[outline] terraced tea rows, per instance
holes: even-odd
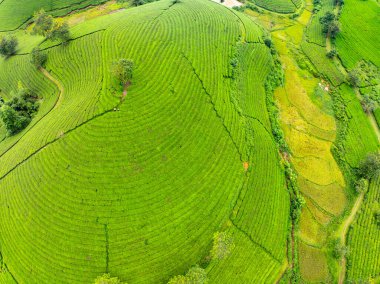
[[[264,82],[273,65],[270,50],[262,43],[263,31],[247,17],[211,2],[183,0],[177,4],[165,0],[85,22],[74,28],[74,40],[67,46],[43,45],[48,55],[47,71],[64,86],[63,97],[50,112],[22,137],[20,141],[0,158],[3,166],[0,171],[0,219],[9,221],[0,223],[2,258],[17,282],[46,283],[54,279],[54,283],[88,283],[104,272],[108,272],[129,283],[155,283],[167,281],[171,276],[181,274],[208,255],[213,234],[228,227],[234,238],[235,250],[223,261],[212,261],[207,269],[211,281],[244,283],[251,278],[261,282],[272,282],[284,268],[289,214],[289,199],[283,171],[271,132],[265,102]],[[122,88],[109,72],[111,63],[122,57],[134,59],[136,69],[126,97],[122,99]],[[217,272],[232,264],[247,266],[236,275],[231,271]],[[0,283],[10,275],[1,273]],[[9,63],[23,57],[15,56]]]
[[[377,2],[372,0],[363,2],[362,1],[346,0],[341,15],[340,20],[342,27],[342,31],[338,36],[336,41],[337,49],[344,65],[346,68],[350,69],[354,67],[359,60],[364,59],[378,66],[380,66],[380,59],[379,54],[380,40],[378,34],[380,27],[380,21],[378,20],[380,16],[380,10]]]
[[[364,206],[359,213],[356,221],[350,230],[348,244],[350,248],[350,252],[348,260],[348,272],[347,270],[348,281],[358,282],[359,281],[368,281],[372,279],[378,279],[380,275],[380,259],[379,261],[380,247],[379,220],[379,215],[380,185],[380,180],[378,176],[371,181],[369,190],[364,201]]]
[[[286,14],[289,13],[293,13],[302,5],[302,1],[282,0],[272,0],[268,1],[262,0],[254,0],[254,3],[258,6],[273,12],[282,13]]]
[[[12,0],[4,0],[0,2],[0,31],[15,30],[27,21],[32,17],[34,12],[42,8],[47,11],[52,12],[56,15],[62,15],[67,13],[76,9],[82,8],[92,4],[98,4],[106,1],[104,0],[86,0],[82,1],[78,0],[38,0],[30,1],[26,0],[22,1]]]

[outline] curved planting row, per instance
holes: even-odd
[[[289,206],[283,174],[270,133],[265,112],[259,109],[264,107],[265,92],[261,81],[254,79],[250,87],[244,82],[254,76],[266,76],[271,62],[269,50],[262,43],[246,45],[247,51],[240,54],[242,62],[249,61],[252,69],[237,80],[232,77],[235,50],[243,35],[242,22],[236,14],[213,2],[184,0],[177,4],[167,0],[105,17],[106,30],[71,41],[68,46],[49,48],[48,70],[63,84],[65,91],[61,103],[19,143],[0,160],[6,167],[1,169],[0,219],[8,221],[0,223],[2,256],[17,282],[46,283],[89,283],[105,271],[129,283],[165,283],[171,276],[181,274],[209,254],[213,234],[228,223],[234,209],[239,210],[236,219],[237,227],[234,238],[235,248],[225,262],[245,265],[244,275],[233,275],[233,269],[223,277],[225,283],[246,283],[247,279],[256,279],[260,282],[273,282],[284,260]],[[136,66],[127,96],[121,99],[123,89],[110,73],[110,65],[120,58],[131,58]],[[238,111],[231,96],[236,84],[241,109],[254,118],[247,118]],[[211,262],[209,277],[219,282],[212,271],[222,270],[226,263]],[[261,38],[261,32],[244,24],[248,38]],[[234,205],[249,174],[246,192],[240,199],[239,208]],[[253,97],[262,102],[253,108],[245,106],[254,102]],[[90,32],[92,24],[84,23],[84,29]],[[248,175],[245,162],[251,167]],[[118,20],[109,26],[112,18]]]
[[[380,44],[380,40],[378,34],[380,27],[379,16],[380,18],[380,9],[377,2],[372,0],[364,2],[360,1],[346,0],[339,20],[341,24],[341,33],[337,35],[336,43],[337,49],[344,65],[347,68],[353,68],[357,62],[363,59],[369,61],[378,66],[380,66],[379,48]]]
[[[24,131],[6,139],[0,143],[0,156],[1,156],[16,143],[43,117],[52,109],[57,99],[57,88],[30,63],[30,56],[16,56],[6,60],[0,59],[0,85],[1,95],[8,99],[13,95],[17,93],[20,82],[24,87],[29,89],[40,98],[40,107],[36,115],[28,126]]]
[[[64,89],[63,97],[47,115],[29,131],[27,132],[17,144],[17,148],[13,151],[6,152],[2,155],[1,159],[4,164],[0,171],[0,176],[7,174],[12,168],[45,145],[60,137],[66,132],[76,127],[85,121],[104,111],[96,106],[102,85],[101,84],[102,77],[101,50],[100,46],[95,43],[100,40],[100,34],[96,34],[73,41],[66,47],[59,47],[49,50],[47,69],[51,70],[52,75],[62,82]],[[93,45],[92,49],[85,47]],[[7,143],[7,139],[3,142]],[[111,109],[112,105],[108,107]]]
[[[300,6],[296,5],[300,5],[302,1],[294,1],[294,2],[290,0],[269,0],[271,1],[263,0],[254,0],[254,3],[258,6],[273,12],[288,14],[290,13],[294,13]]]
[[[380,277],[380,261],[379,257],[380,253],[380,238],[379,229],[380,225],[379,220],[380,217],[379,212],[380,188],[380,180],[378,176],[371,181],[368,193],[367,192],[364,200],[363,207],[358,214],[358,218],[352,226],[349,233],[348,244],[350,251],[348,258],[348,266],[347,273],[348,281],[358,282],[359,281],[364,282]]]
[[[82,8],[92,4],[98,4],[106,1],[104,0],[43,0],[23,1],[21,6],[19,1],[15,0],[5,0],[0,3],[0,31],[14,30],[23,24],[31,18],[35,12],[42,8],[46,10],[46,11],[50,11],[57,15],[61,15],[66,14],[76,9]]]

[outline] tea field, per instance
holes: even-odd
[[[4,42],[12,38],[19,42],[13,52],[0,58],[0,283],[190,283],[194,284],[217,283],[380,283],[380,206],[380,122],[380,47],[378,33],[380,6],[375,0],[313,0],[250,0],[233,9],[228,1],[193,0],[127,1],[81,0],[0,0],[0,53],[4,54]],[[36,24],[33,14],[43,8],[57,26],[67,23],[69,39],[62,43],[47,35],[32,33]],[[121,58],[133,63],[132,76],[122,84],[114,66]],[[11,133],[8,125],[34,106],[35,110],[24,129]],[[48,59],[39,67],[34,64],[36,50]],[[334,35],[332,26],[323,27],[326,16],[333,17],[332,23],[339,31]],[[30,92],[37,106],[24,100]],[[100,280],[106,273],[119,280]],[[9,108],[15,112],[10,118]]]

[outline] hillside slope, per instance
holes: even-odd
[[[73,28],[73,39],[68,46],[53,46],[46,42],[42,46],[48,53],[47,71],[61,85],[57,86],[29,63],[29,55],[17,55],[7,60],[0,59],[0,70],[14,70],[3,74],[0,86],[6,96],[16,89],[18,80],[44,97],[39,115],[25,131],[0,143],[0,219],[0,239],[3,271],[0,275],[0,283],[88,283],[106,271],[129,283],[165,283],[172,275],[183,274],[189,267],[202,262],[208,256],[214,232],[226,230],[233,236],[235,248],[231,255],[222,261],[211,262],[207,269],[211,283],[271,283],[277,278],[286,258],[286,241],[289,224],[289,197],[267,113],[264,82],[274,66],[270,51],[262,42],[263,30],[245,16],[212,2],[201,0],[182,0],[177,5],[165,0],[88,21]],[[122,97],[122,88],[110,74],[111,63],[123,57],[133,59],[137,68],[126,98]],[[242,269],[227,270],[232,265]]]

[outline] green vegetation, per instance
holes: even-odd
[[[47,58],[47,54],[43,52],[37,47],[33,49],[31,53],[31,63],[37,67],[37,68],[42,67],[45,65]]]
[[[0,117],[9,135],[13,135],[17,133],[26,127],[30,122],[34,115],[37,111],[39,107],[38,101],[38,97],[32,94],[31,91],[23,87],[20,82],[19,87],[17,94],[13,96],[11,100],[5,102],[0,100]]]
[[[207,275],[204,269],[203,269],[198,266],[193,266],[195,267],[190,268],[187,273],[183,276],[183,275],[176,276],[172,278],[169,280],[168,284],[204,284],[208,283],[208,280]]]
[[[112,69],[113,75],[124,85],[125,85],[131,81],[133,74],[133,70],[134,64],[132,60],[128,59],[119,59],[118,61],[113,64]]]
[[[360,1],[348,0],[252,0],[232,9],[230,1],[182,0],[95,0],[73,1],[30,0],[21,5],[15,0],[0,1],[0,94],[0,218],[0,283],[22,283],[30,281],[41,283],[189,283],[349,283],[379,281],[379,247],[380,209],[379,205],[380,139],[380,79],[377,29],[379,8],[375,0]]]
[[[360,60],[365,60],[374,64],[379,67],[380,65],[380,57],[378,54],[380,43],[380,37],[377,35],[380,28],[380,23],[378,19],[380,15],[378,3],[376,0],[361,1],[351,0],[345,0],[339,20],[341,24],[341,33],[337,36],[336,45],[340,57],[345,67],[349,69],[353,68]]]
[[[48,55],[44,70],[35,68],[30,54],[19,55],[0,61],[0,89],[6,98],[14,91],[19,80],[41,97],[40,109],[25,130],[0,142],[0,188],[5,190],[0,198],[4,207],[0,208],[0,215],[10,222],[1,222],[1,252],[12,275],[20,282],[30,279],[43,283],[58,279],[57,283],[90,283],[105,271],[127,282],[164,283],[176,275],[181,275],[196,263],[202,264],[210,283],[223,279],[231,283],[247,283],[247,278],[263,282],[273,282],[281,272],[286,261],[286,247],[289,230],[289,198],[284,171],[272,133],[267,106],[266,79],[275,67],[271,49],[263,42],[264,32],[251,18],[212,2],[183,0],[177,5],[168,0],[164,0],[100,17],[70,27],[72,41],[65,48],[50,41],[28,41],[30,51],[39,44],[40,53]],[[110,67],[121,58],[128,58],[134,62],[133,83],[128,89],[128,96],[122,100],[123,90]],[[227,232],[218,238],[219,250],[228,244],[222,259],[205,259],[209,254],[215,232]],[[225,269],[238,266],[246,269]]]
[[[111,275],[109,274],[103,274],[102,276],[98,276],[95,280],[94,284],[124,284],[116,277],[111,277]],[[126,284],[128,283],[123,283]]]
[[[61,20],[54,20],[52,16],[47,14],[43,9],[34,14],[34,20],[33,33],[44,36],[48,39],[55,41],[67,42],[70,38],[70,34],[69,27],[67,23]]]
[[[16,52],[17,44],[18,46],[18,41],[16,37],[9,35],[7,36],[3,36],[0,41],[0,55],[5,56],[3,57],[8,57],[12,55]]]
[[[348,256],[347,273],[347,281],[353,283],[364,282],[369,282],[380,275],[380,262],[379,258],[380,250],[380,239],[378,217],[380,206],[379,207],[380,189],[380,179],[378,174],[371,179],[371,181],[369,189],[365,196],[364,202],[356,220],[349,231],[348,240],[348,244],[350,252]]]
[[[334,13],[327,11],[325,15],[320,18],[319,19],[320,22],[322,26],[322,31],[326,36],[327,37],[331,37],[329,38],[335,39],[337,35],[340,31],[339,23]]]

